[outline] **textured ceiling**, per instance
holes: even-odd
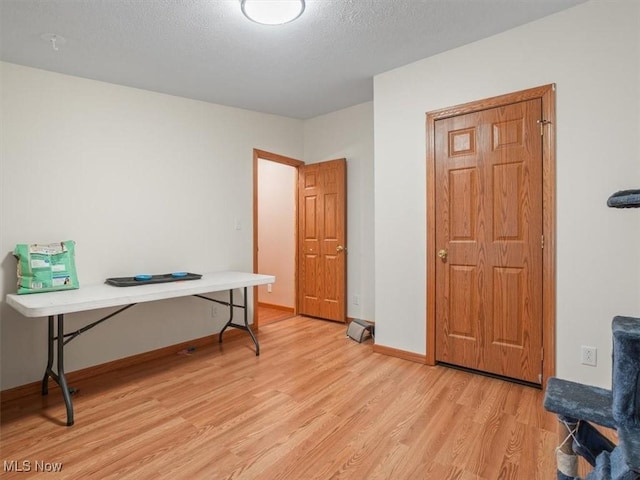
[[[0,58],[5,61],[62,73],[258,111],[298,118],[309,118],[373,99],[373,75],[503,31],[570,7],[585,0],[307,0],[306,12],[295,22],[282,26],[261,26],[243,18],[238,0],[0,0]],[[66,42],[56,52],[41,36],[50,33],[65,36]]]

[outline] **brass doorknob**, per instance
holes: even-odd
[[[338,245],[336,248],[336,249],[337,252],[341,252],[345,250],[345,249],[342,245]]]
[[[444,249],[441,249],[437,254],[443,261],[446,260],[446,259],[448,255],[448,251]]]

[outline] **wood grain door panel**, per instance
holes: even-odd
[[[299,250],[303,259],[300,263],[299,281],[300,314],[344,322],[346,314],[346,160],[340,159],[308,165],[299,168],[299,200],[301,221],[299,221]]]
[[[542,142],[537,121],[542,118],[540,98],[435,121],[436,229],[436,249],[447,251],[446,260],[436,259],[436,360],[536,383],[540,382],[542,363]]]

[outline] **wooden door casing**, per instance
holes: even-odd
[[[435,122],[435,161],[436,249],[448,251],[445,259],[435,258],[436,360],[539,384],[542,377],[542,231],[542,139],[538,122],[542,119],[541,99],[534,99],[513,104],[442,119]]]
[[[299,167],[298,201],[299,209],[299,231],[298,235],[300,260],[299,265],[299,312],[304,315],[344,322],[346,317],[346,159],[339,159]]]

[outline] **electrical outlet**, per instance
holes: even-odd
[[[272,284],[267,284],[267,291],[268,293],[272,293]]]
[[[211,311],[212,318],[215,318],[218,314],[218,305],[214,304]]]
[[[597,348],[589,346],[581,346],[581,363],[585,365],[593,366],[597,366]]]
[[[355,305],[359,305],[360,299],[359,295],[354,295],[353,298],[353,304]]]

